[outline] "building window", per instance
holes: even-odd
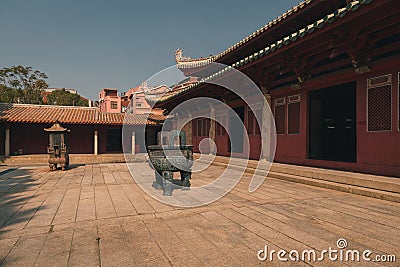
[[[300,99],[301,101],[300,95],[294,95],[288,97],[288,134],[298,134],[300,129]]]
[[[286,117],[285,110],[285,98],[279,98],[275,100],[274,110],[275,108],[275,115],[276,133],[279,134],[285,134],[286,127],[285,126],[286,123],[285,118]]]
[[[262,120],[262,107],[260,110],[260,108],[255,110],[256,114],[255,121],[254,125],[255,129],[255,133],[256,135],[260,135],[261,133],[261,125],[263,122],[261,121],[257,122],[257,117],[260,119]]]
[[[197,122],[197,136],[202,136],[202,124],[203,120],[202,119],[198,119]]]
[[[197,128],[197,136],[208,136],[209,134],[210,126],[211,122],[210,119],[197,119],[197,122],[194,124],[198,125],[193,128]]]
[[[367,80],[367,127],[368,131],[372,132],[385,131],[390,131],[392,128],[391,122],[392,120],[392,84],[391,86],[392,78],[390,74],[373,78]]]
[[[216,136],[221,136],[222,134],[222,128],[223,128],[219,122],[218,123],[218,118],[216,122],[215,120],[216,128]]]
[[[192,134],[193,136],[197,136],[197,121],[195,120],[193,120],[191,121],[192,125]]]
[[[400,132],[400,71],[398,74],[398,129]]]
[[[255,116],[253,114],[252,110],[249,108],[248,107],[247,114],[247,131],[248,135],[253,135],[254,133],[254,126]]]
[[[117,102],[117,101],[111,101],[111,109],[117,109],[117,105],[118,107]]]
[[[142,106],[142,103],[136,103],[136,107],[139,108],[143,107]]]
[[[260,120],[262,117],[262,109],[258,108],[253,111],[256,113],[256,117],[254,114],[252,109],[250,108],[248,108],[247,113],[247,131],[248,135],[257,135],[261,134],[259,122],[260,124],[262,123],[261,121],[257,122],[257,115]]]
[[[209,134],[209,132],[211,124],[211,120],[209,119],[204,119],[203,124],[203,136],[208,136]]]
[[[216,123],[215,121],[216,127],[216,135],[219,136],[224,136],[226,134],[226,130],[224,129],[223,125],[227,126],[226,123],[226,115],[216,116]]]

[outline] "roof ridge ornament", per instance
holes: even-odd
[[[209,57],[203,57],[192,59],[191,57],[185,56],[184,57],[182,49],[178,48],[175,52],[175,59],[177,63],[179,68],[194,68],[203,66],[208,64],[214,61],[214,56],[210,55]]]

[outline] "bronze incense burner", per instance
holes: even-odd
[[[169,132],[169,141],[168,145],[163,145],[161,140],[158,145],[152,145],[147,148],[149,155],[149,164],[151,168],[155,170],[155,180],[152,186],[157,189],[163,189],[163,195],[171,197],[173,189],[179,187],[183,190],[189,190],[190,188],[191,169],[193,162],[193,145],[186,145],[186,136],[184,131],[174,131]],[[173,181],[173,172],[180,172],[181,177],[181,181]],[[179,138],[179,142],[175,146],[175,138]]]

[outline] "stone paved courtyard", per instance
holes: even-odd
[[[400,204],[270,178],[254,193],[247,193],[249,181],[248,173],[243,177],[241,182],[226,196],[211,204],[195,208],[178,208],[161,203],[144,193],[132,178],[125,164],[75,165],[67,171],[49,172],[47,167],[14,167],[0,166],[0,266],[224,266],[285,266],[399,266],[400,246]],[[295,262],[281,262],[274,254],[274,261],[260,262],[256,253],[267,245],[269,250],[314,250],[319,252],[330,247],[337,249],[336,243],[339,238],[345,238],[349,246],[345,249],[371,250],[373,255],[397,255],[397,263],[359,262],[334,262],[326,259],[322,262],[305,261]],[[193,176],[192,186],[213,180],[223,167],[212,166]],[[152,174],[146,163],[135,163],[138,171],[132,175]]]

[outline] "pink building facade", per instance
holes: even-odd
[[[99,104],[100,112],[111,113],[121,113],[122,111],[122,99],[118,94],[118,89],[109,88],[105,88],[100,91],[99,96]]]
[[[147,83],[143,82],[141,85],[130,89],[125,95],[129,100],[129,107],[133,115],[134,114],[142,114],[151,113],[161,115],[163,111],[160,109],[152,109],[146,100],[147,97],[156,97],[171,90],[170,88],[164,85],[159,86],[155,87],[148,87]]]
[[[121,94],[123,95],[118,95],[118,89],[110,88],[105,88],[100,91],[99,96],[99,106],[100,112],[109,113],[124,113],[128,107],[131,114],[147,114],[152,113],[158,115],[162,114],[162,109],[154,109],[150,106],[146,100],[146,98],[156,98],[172,90],[168,86],[162,85],[155,87],[149,87],[145,81],[140,85],[132,88],[127,92]]]

